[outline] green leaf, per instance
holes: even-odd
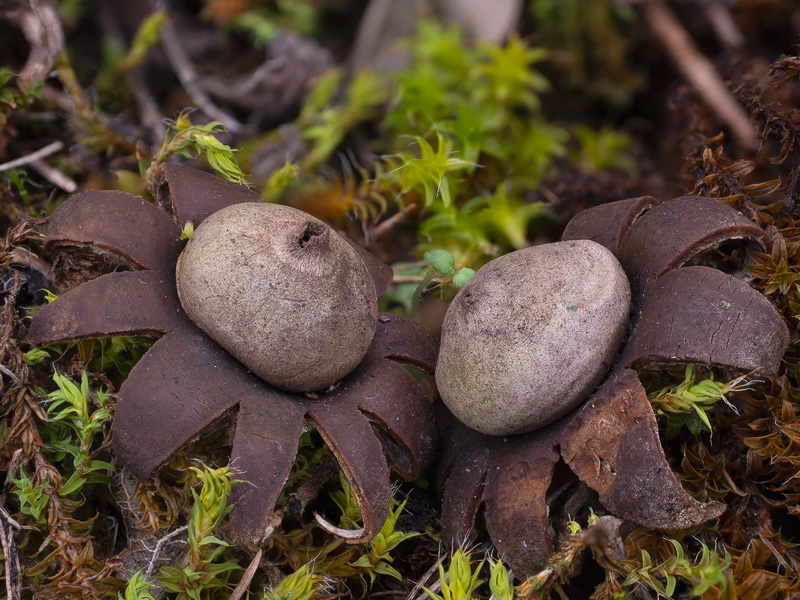
[[[99,460],[92,460],[89,465],[89,471],[95,471],[100,470],[115,471],[115,467],[111,464],[107,462]]]
[[[454,273],[455,260],[452,254],[443,249],[436,249],[425,252],[424,256],[424,260],[438,272],[444,275],[453,275]]]
[[[453,283],[457,289],[463,288],[471,279],[475,275],[475,271],[467,267],[461,267],[453,276]]]
[[[180,236],[179,240],[190,240],[194,232],[194,226],[193,221],[190,220],[185,223]]]
[[[124,595],[118,593],[118,600],[155,600],[150,591],[152,588],[151,584],[145,580],[141,570],[134,573],[129,580],[124,592]]]
[[[86,480],[85,476],[84,476],[77,471],[75,471],[61,488],[59,491],[59,496],[66,496],[77,492],[85,484]]]

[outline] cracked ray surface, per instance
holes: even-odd
[[[637,278],[640,314],[617,364],[603,384],[579,408],[544,429],[519,436],[495,437],[481,434],[458,422],[443,406],[439,408],[445,443],[437,469],[438,489],[443,502],[444,540],[455,548],[469,536],[483,502],[488,533],[503,558],[522,577],[541,568],[553,550],[546,497],[559,456],[580,480],[598,492],[602,506],[620,518],[655,529],[687,528],[722,515],[726,506],[716,502],[700,503],[683,489],[670,468],[660,444],[655,414],[635,371],[629,368],[693,362],[724,366],[742,372],[775,373],[789,342],[788,327],[768,299],[737,278],[708,267],[682,266],[699,252],[731,239],[746,239],[761,247],[769,247],[769,238],[755,224],[721,202],[709,198],[685,197],[662,203],[648,196],[598,206],[576,216],[565,229],[564,239],[590,239],[606,246],[619,257],[631,280]]]
[[[51,252],[89,252],[135,270],[103,275],[68,292],[42,309],[33,320],[29,340],[37,345],[112,335],[150,335],[160,338],[133,369],[119,391],[114,427],[114,449],[120,461],[142,480],[154,476],[178,450],[230,416],[235,424],[231,458],[243,481],[234,485],[228,535],[234,543],[256,549],[269,533],[273,510],[296,457],[300,435],[309,422],[318,428],[349,480],[363,513],[364,528],[354,531],[340,531],[324,520],[320,524],[351,542],[369,541],[384,523],[390,504],[390,467],[407,479],[413,479],[430,464],[438,449],[439,435],[430,399],[403,364],[433,373],[437,349],[435,341],[421,326],[400,316],[381,314],[376,334],[362,363],[338,384],[315,400],[277,390],[256,377],[185,317],[175,290],[175,265],[184,244],[179,240],[182,225],[189,219],[196,225],[218,209],[240,202],[260,201],[255,193],[205,173],[175,165],[163,165],[159,172],[154,195],[163,210],[125,192],[85,192],[72,196],[54,214],[45,246]],[[391,280],[391,269],[367,253],[359,250],[380,294]]]

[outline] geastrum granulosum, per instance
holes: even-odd
[[[555,467],[561,458],[576,476],[599,494],[599,501],[613,516],[654,529],[682,529],[722,515],[724,504],[698,502],[683,489],[672,472],[661,447],[655,415],[635,368],[694,363],[724,367],[743,373],[775,374],[790,340],[786,323],[766,298],[736,276],[701,264],[721,244],[748,245],[767,250],[771,240],[760,227],[721,201],[689,195],[662,203],[651,197],[633,198],[591,208],[574,217],[557,243],[525,249],[496,259],[481,269],[454,299],[445,318],[436,375],[439,391],[452,412],[441,406],[443,451],[438,470],[445,539],[457,545],[469,536],[481,503],[485,504],[486,529],[501,555],[521,577],[541,567],[554,549],[548,503],[552,480],[570,476]]]
[[[124,335],[148,335],[161,337],[134,368],[120,389],[114,424],[114,448],[119,461],[143,481],[154,474],[182,447],[229,416],[235,422],[231,458],[242,482],[234,486],[228,537],[243,547],[257,548],[270,528],[270,517],[293,464],[302,430],[309,424],[316,428],[337,458],[362,508],[363,528],[346,532],[319,518],[321,526],[353,543],[369,540],[379,531],[388,513],[391,498],[389,462],[404,479],[412,479],[433,460],[439,441],[431,401],[405,364],[433,374],[437,344],[422,327],[400,316],[377,313],[377,299],[391,282],[391,269],[311,216],[294,209],[265,204],[251,190],[184,166],[168,164],[161,166],[154,195],[161,208],[125,192],[87,191],[71,196],[52,216],[45,245],[50,252],[87,251],[107,256],[132,270],[109,273],[76,287],[42,309],[33,319],[29,341],[37,345],[87,338]],[[196,228],[183,256],[182,226],[191,220]]]

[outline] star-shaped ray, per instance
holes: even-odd
[[[562,240],[588,239],[602,245],[617,255],[622,241],[633,223],[644,213],[659,203],[657,199],[651,196],[644,196],[603,204],[586,209],[574,216],[567,225],[562,235]]]
[[[180,230],[163,211],[140,198],[124,192],[91,190],[72,195],[51,217],[45,247],[48,251],[76,247],[109,257],[133,268],[160,271],[173,277],[175,260],[184,245],[180,240]],[[140,235],[146,235],[148,243],[142,243]]]
[[[518,573],[529,573],[543,565],[552,552],[548,521],[549,511],[546,498],[555,466],[559,459],[557,448],[562,421],[526,435],[498,437],[481,434],[460,423],[442,404],[438,412],[446,442],[438,466],[437,478],[442,502],[443,536],[450,547],[456,547],[470,539],[474,531],[474,523],[482,501],[486,504],[485,519],[491,539],[505,561]]]
[[[182,226],[190,220],[196,228],[207,217],[217,211],[230,205],[247,202],[260,202],[261,198],[254,191],[243,185],[235,185],[211,174],[178,164],[166,163],[160,166],[157,172],[154,193],[156,201],[176,223]]]
[[[658,529],[678,529],[690,527],[716,517],[724,512],[725,505],[715,502],[704,504],[693,499],[681,486],[670,469],[659,440],[657,422],[646,393],[634,371],[623,370],[613,373],[595,394],[569,419],[569,423],[561,436],[561,455],[578,477],[599,493],[600,502],[612,513],[641,525]]]
[[[669,363],[705,363],[733,368],[745,372],[776,374],[782,357],[789,342],[789,328],[767,298],[741,280],[715,269],[701,266],[690,266],[669,271],[654,282],[641,310],[641,315],[619,362],[625,366],[663,365]]]
[[[772,246],[765,232],[752,221],[721,201],[712,198],[697,196],[684,196],[658,205],[645,212],[631,225],[620,246],[618,256],[629,277],[635,305],[646,294],[655,280],[670,270],[681,266],[700,253],[726,241],[740,239],[748,240],[763,250]]]

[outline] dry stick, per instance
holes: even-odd
[[[27,2],[19,3],[19,7],[12,9],[6,9],[6,17],[17,23],[31,47],[29,56],[19,75],[19,81],[26,87],[30,87],[44,79],[51,70],[64,45],[64,35],[57,9],[51,0],[27,0]]]
[[[10,370],[6,367],[0,363],[0,371],[14,381],[17,386],[21,386],[21,383],[18,377]]]
[[[692,84],[709,105],[730,128],[738,143],[747,150],[756,150],[760,146],[755,129],[742,106],[738,104],[709,59],[698,50],[672,10],[661,0],[650,0],[640,5],[642,17],[649,29],[665,48],[681,72]]]
[[[444,553],[439,558],[420,579],[411,591],[406,598],[406,600],[415,600],[416,595],[418,594],[428,580],[438,569],[445,557]],[[434,592],[438,591],[436,584],[441,584],[438,580],[430,589]]]
[[[126,80],[134,98],[139,108],[139,113],[143,123],[149,129],[151,139],[150,141],[153,148],[158,148],[162,141],[167,130],[157,102],[150,92],[146,81],[142,74],[141,67],[137,68],[126,74]]]
[[[741,31],[736,24],[730,12],[729,7],[723,0],[713,0],[703,3],[704,11],[716,34],[719,39],[727,48],[732,49],[741,48],[746,42],[745,38]]]
[[[371,234],[374,239],[377,239],[389,231],[405,219],[408,214],[416,207],[416,204],[412,203],[373,228]]]
[[[5,573],[7,600],[20,600],[22,587],[20,579],[21,570],[16,547],[13,537],[13,529],[21,529],[20,525],[14,521],[4,509],[0,506],[0,546],[3,552],[5,567]]]
[[[188,526],[185,525],[174,530],[158,540],[154,549],[152,552],[153,554],[145,573],[146,577],[150,578],[154,569],[157,560],[162,548],[168,541],[185,532],[188,530]],[[183,539],[179,541],[186,543]]]
[[[262,549],[259,549],[253,558],[250,564],[247,568],[241,580],[229,597],[229,600],[238,600],[242,597],[249,587],[251,581],[260,563],[262,555]]]
[[[57,152],[63,148],[63,143],[60,141],[55,141],[30,154],[8,162],[0,164],[0,172],[27,165]]]
[[[217,107],[197,84],[198,76],[187,52],[179,40],[179,36],[172,23],[168,22],[163,27],[160,41],[170,63],[185,90],[199,109],[213,119],[222,122],[228,131],[235,133],[242,132],[246,127],[228,113]]]
[[[75,192],[78,188],[77,183],[58,169],[50,165],[42,159],[31,162],[31,167],[53,184],[69,193]]]

